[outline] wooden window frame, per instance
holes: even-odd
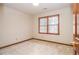
[[[42,17],[38,17],[38,32],[41,34],[46,34],[59,35],[60,33],[60,25],[59,18],[59,14],[56,14],[56,15],[46,16]],[[48,31],[49,29],[48,30],[49,24],[48,23],[49,19],[47,18],[51,17],[55,17],[56,16],[58,17],[58,33],[49,33]],[[47,32],[46,33],[42,32],[40,32],[40,19],[42,18],[46,18],[47,20]]]

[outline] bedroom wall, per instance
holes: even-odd
[[[1,5],[0,6],[0,47],[3,46],[14,43],[20,41],[27,39],[32,38],[32,26],[31,28],[32,24],[32,19],[31,21],[32,17],[31,16],[22,12],[15,9],[11,8]]]
[[[72,11],[70,7],[65,7],[65,8],[58,10],[48,12],[39,14],[36,16],[35,16],[33,20],[34,20],[33,29],[34,27],[33,32],[33,36],[34,38],[43,39],[45,40],[58,42],[67,44],[71,44],[73,37],[73,16]],[[38,31],[38,17],[41,17],[51,15],[56,15],[54,14],[59,14],[60,16],[60,35],[56,35],[46,34],[39,34]]]
[[[70,7],[66,7],[62,9],[48,12],[39,14],[35,16],[32,16],[24,13],[18,10],[11,8],[1,5],[0,6],[0,47],[3,46],[14,43],[20,41],[25,40],[31,38],[35,38],[47,40],[52,41],[63,43],[67,44],[71,44],[73,37],[73,20],[72,20],[73,18],[72,11]],[[50,15],[54,15],[56,14],[60,14],[60,35],[56,35],[44,34],[39,34],[38,31],[38,17],[41,17]]]

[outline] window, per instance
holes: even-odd
[[[47,33],[47,19],[45,18],[41,18],[40,21],[40,32]]]
[[[59,34],[59,14],[51,16],[40,17],[39,20],[39,33],[46,34]]]

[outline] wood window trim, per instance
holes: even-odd
[[[75,37],[77,37],[77,13],[75,13]]]
[[[74,17],[75,23],[75,37],[79,36],[78,35],[78,33],[76,32],[78,32],[77,28],[77,24],[78,20],[77,18],[79,13],[79,3],[73,3],[72,5],[73,13],[75,16],[74,15],[75,19]]]
[[[56,35],[60,35],[60,25],[59,18],[59,14],[54,15],[46,16],[42,17],[38,17],[38,32],[41,34],[49,34]],[[53,16],[58,16],[58,33],[48,33],[48,25],[49,27],[48,22],[48,18],[51,17],[55,17]],[[42,32],[40,32],[40,19],[43,18],[47,18],[47,32],[46,33]]]

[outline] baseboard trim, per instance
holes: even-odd
[[[60,44],[68,46],[74,46],[72,45],[63,43],[52,41],[41,39],[36,38],[32,38],[32,39],[36,39],[37,40],[49,42],[54,43]]]
[[[31,38],[29,39],[18,42],[11,44],[4,46],[0,47],[0,49],[1,49],[14,45],[24,42],[28,41],[33,39],[43,41],[47,42],[60,44],[70,46],[74,46],[72,45],[71,45],[63,43],[52,41],[50,41],[42,39],[35,38]]]
[[[32,38],[25,40],[14,43],[7,45],[0,47],[0,49],[1,49],[14,45],[27,41],[31,40]]]

